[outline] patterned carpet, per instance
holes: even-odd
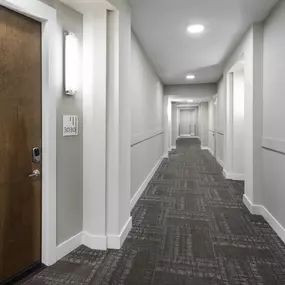
[[[24,284],[101,284],[140,285],[147,284],[162,285],[179,284],[208,285],[229,284],[248,285],[246,284],[266,285],[285,284],[285,246],[262,217],[251,215],[242,203],[243,187],[242,183],[224,180],[220,167],[207,151],[201,151],[198,139],[184,139],[177,142],[177,151],[171,153],[169,160],[165,159],[132,212],[133,220],[133,228],[121,250],[94,251],[82,246],[57,263],[53,266],[42,271]]]

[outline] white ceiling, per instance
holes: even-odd
[[[223,63],[248,29],[252,23],[262,21],[277,2],[279,0],[129,0],[132,7],[132,23],[133,29],[147,54],[153,63],[159,76],[166,85],[178,84],[201,83],[216,83],[222,74]],[[202,24],[206,27],[204,34],[197,36],[190,36],[186,31],[188,25],[197,23]],[[185,80],[185,76],[190,73],[195,74],[196,78],[194,81]]]

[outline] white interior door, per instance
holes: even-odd
[[[180,136],[189,136],[190,134],[190,130],[191,114],[189,109],[187,110],[180,110]]]

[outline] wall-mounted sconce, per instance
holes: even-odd
[[[75,95],[78,90],[78,80],[79,76],[78,71],[79,66],[78,63],[79,52],[78,47],[78,40],[74,34],[67,32],[65,32],[65,55],[64,53],[65,59],[65,94],[70,95]]]

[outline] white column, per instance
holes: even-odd
[[[106,97],[106,71],[107,55],[106,50],[107,24],[106,26],[107,13],[106,8],[100,5],[90,13],[84,15],[83,38],[83,117],[84,121],[83,138],[83,216],[84,244],[91,248],[106,249],[106,193]]]
[[[130,101],[130,89],[129,89],[131,77],[130,67],[131,65],[131,12],[127,0],[115,0],[110,1],[119,12],[112,14],[109,22],[112,26],[111,29],[115,37],[114,42],[110,45],[116,47],[109,50],[113,53],[113,63],[109,62],[111,68],[116,70],[117,75],[113,74],[116,86],[113,96],[109,94],[112,98],[119,98],[112,103],[110,98],[109,103],[113,105],[113,112],[108,112],[108,117],[113,121],[114,127],[108,131],[110,138],[108,145],[111,151],[115,156],[115,161],[110,154],[108,166],[107,210],[108,224],[107,222],[108,248],[112,248],[117,249],[121,247],[132,226],[132,220],[130,216],[130,205],[131,197],[130,193],[131,153],[131,124]],[[116,166],[112,165],[115,162]]]
[[[108,1],[84,0],[61,0],[66,4],[83,13],[83,111],[84,117],[83,146],[83,244],[94,249],[120,248],[131,228],[132,222],[130,215],[130,138],[131,134],[129,96],[130,65],[131,47],[131,33],[130,10],[126,0],[116,0],[113,7]]]

